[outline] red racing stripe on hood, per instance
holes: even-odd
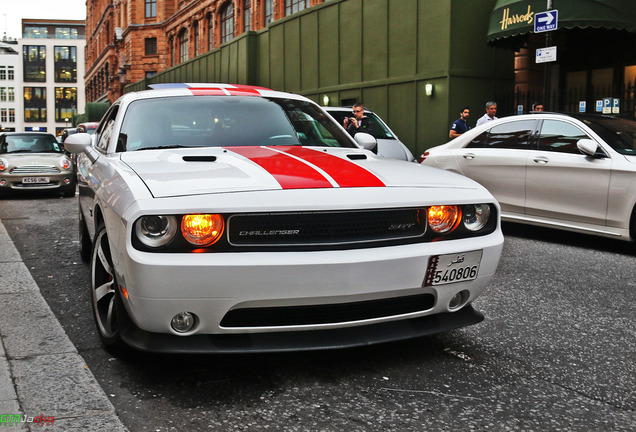
[[[286,147],[284,152],[303,159],[321,169],[337,182],[340,187],[384,187],[385,185],[379,178],[364,168],[350,161],[330,154],[322,151],[300,147]]]
[[[227,150],[242,155],[263,168],[273,176],[283,189],[325,188],[329,188],[333,187],[329,181],[317,170],[303,162],[283,153],[262,147],[223,147]]]

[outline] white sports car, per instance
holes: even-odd
[[[484,318],[470,305],[492,280],[503,246],[498,203],[483,187],[463,176],[416,164],[378,157],[358,144],[315,103],[301,96],[256,87],[221,84],[172,84],[151,90],[126,94],[110,107],[94,135],[75,133],[64,142],[68,150],[78,154],[80,253],[91,263],[93,308],[99,334],[107,349],[117,351],[128,346],[152,352],[242,352],[340,348],[417,337],[475,324]],[[376,145],[371,136],[357,133],[356,140],[366,148]]]

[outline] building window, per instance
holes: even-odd
[[[251,27],[251,0],[244,0],[244,8],[243,6],[244,15],[243,13],[244,18],[243,31],[246,32],[250,31]]]
[[[6,80],[7,78],[7,70],[5,66],[0,66],[0,80]]]
[[[208,23],[207,21],[208,29],[208,50],[212,50],[214,46],[214,27],[213,23],[214,23],[212,14],[210,14],[208,18]]]
[[[76,82],[77,80],[76,73],[77,75],[77,47],[73,46],[54,46],[55,66],[55,82]]]
[[[46,88],[40,87],[24,87],[24,118],[25,122],[42,122],[47,120],[46,105]]]
[[[188,60],[188,33],[187,29],[183,29],[180,33],[179,38],[179,62],[182,63]]]
[[[5,102],[14,102],[15,100],[15,89],[12,87],[7,88],[3,87],[0,87],[0,101]]]
[[[15,123],[15,109],[13,108],[9,108],[9,117],[8,121],[13,123],[14,121]]]
[[[7,79],[9,80],[13,80],[15,79],[14,74],[14,66],[8,66],[7,73]]]
[[[25,45],[23,48],[24,80],[26,82],[46,82],[46,70],[45,66],[46,54],[46,46],[31,46]]]
[[[58,122],[67,121],[64,119],[69,119],[73,117],[73,114],[77,114],[77,88],[57,87],[55,89],[55,121]]]
[[[151,38],[145,38],[145,55],[156,55],[157,53],[157,39],[158,38],[155,37]]]
[[[192,37],[194,45],[194,55],[195,57],[199,55],[199,27],[198,22],[194,22],[193,25],[193,29],[192,33],[193,33]]]
[[[55,30],[55,38],[58,39],[78,39],[78,29],[76,28],[64,27],[56,27]]]
[[[7,113],[8,115],[7,109],[3,108],[4,109],[0,109],[0,122],[5,123],[6,123],[8,118]]]
[[[146,71],[145,74],[145,78],[149,78],[157,74],[157,71]]]
[[[273,21],[273,0],[265,0],[265,26]]]
[[[145,18],[152,18],[156,17],[156,11],[157,1],[155,0],[145,0]]]
[[[309,0],[285,0],[286,8],[286,15],[290,15],[297,12],[301,11],[310,6],[309,4]]]
[[[224,5],[221,11],[221,43],[229,42],[234,36],[234,6],[233,2],[229,2]]]
[[[48,35],[47,27],[46,27],[25,26],[23,37],[25,38],[38,39],[46,39]]]

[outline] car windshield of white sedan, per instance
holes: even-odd
[[[32,134],[25,133],[25,134],[6,135],[0,144],[0,153],[6,154],[15,153],[59,153],[62,151],[56,140],[52,135]]]
[[[583,119],[583,122],[593,130],[609,145],[617,152],[626,155],[636,156],[636,121],[628,119],[615,118],[609,117],[607,118]]]
[[[356,147],[349,137],[318,108],[311,103],[292,99],[283,99],[248,96],[185,96],[140,100],[132,102],[126,111],[119,137],[119,148],[126,151],[163,148],[198,147],[258,146],[305,146]]]

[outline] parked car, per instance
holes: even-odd
[[[78,132],[65,142],[69,150],[78,154],[80,253],[91,264],[93,309],[99,335],[107,348],[115,352],[127,346],[154,352],[218,352],[283,351],[349,347],[416,337],[470,325],[484,319],[471,305],[493,278],[503,245],[498,204],[484,188],[465,177],[412,163],[382,158],[362,148],[316,104],[301,96],[254,87],[220,84],[157,85],[155,90],[126,93],[110,107],[93,136]]]
[[[450,142],[430,149],[422,155],[424,164],[464,174],[485,186],[501,204],[503,220],[555,228],[626,240],[634,240],[636,236],[636,121],[604,115],[543,113],[508,117],[493,121],[469,131]]]
[[[410,161],[416,161],[410,150],[401,142],[397,136],[379,116],[373,112],[365,109],[365,116],[369,117],[374,123],[374,137],[377,141],[377,147],[376,152],[379,156]],[[353,116],[352,107],[323,107],[340,125],[343,125],[344,119]]]
[[[53,190],[60,191],[65,196],[69,197],[75,195],[76,184],[72,161],[63,152],[61,146],[57,141],[56,137],[51,134],[38,132],[10,132],[0,135],[0,192],[39,190]]]
[[[99,124],[99,122],[88,122],[84,123],[78,124],[77,128],[77,132],[80,133],[84,133],[93,134]]]

